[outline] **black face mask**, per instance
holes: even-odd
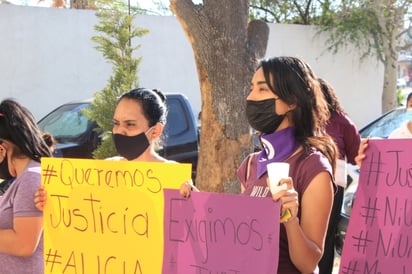
[[[0,179],[2,179],[7,180],[12,178],[13,177],[10,173],[8,167],[8,165],[7,154],[6,154],[3,161],[0,164]]]
[[[277,99],[267,99],[265,100],[257,101],[253,101],[247,100],[246,110],[246,114],[248,121],[252,128],[262,133],[266,133],[266,134],[274,132],[279,126],[285,118],[286,114],[280,115],[276,114],[275,104]]]
[[[119,134],[113,134],[113,138],[114,144],[119,155],[125,158],[129,161],[135,159],[141,155],[150,145],[149,141],[146,136],[145,132],[143,132],[134,136],[127,136]]]

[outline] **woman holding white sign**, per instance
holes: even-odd
[[[8,99],[0,102],[0,159],[2,166],[2,176],[15,178],[3,195],[0,201],[0,262],[1,268],[0,273],[5,274],[43,273],[43,213],[36,208],[32,198],[41,183],[40,164],[40,158],[52,156],[49,146],[45,143],[32,115],[28,110],[13,100]]]

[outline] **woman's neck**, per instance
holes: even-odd
[[[148,162],[167,162],[167,159],[166,159],[162,157],[156,152],[152,149],[148,149],[148,150],[144,152],[141,156],[136,159],[135,160],[135,161]]]
[[[13,158],[11,161],[11,167],[13,170],[12,176],[16,177],[20,176],[31,160],[29,157],[23,156],[25,157],[17,158]],[[14,173],[16,174],[13,174]]]

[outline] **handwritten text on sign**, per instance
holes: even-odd
[[[279,216],[280,205],[269,198],[260,198],[238,195],[210,193],[192,193],[189,199],[182,198],[176,190],[165,189],[165,245],[163,267],[163,273],[224,273],[228,274],[251,273],[276,273],[278,262],[279,234],[279,220],[273,216]]]
[[[45,273],[68,273],[84,274],[93,273],[161,273],[162,268],[163,240],[163,213],[164,205],[163,188],[170,188],[178,189],[183,182],[191,178],[191,166],[187,164],[163,163],[151,163],[119,161],[50,158],[42,158],[42,182],[47,192],[47,201],[44,213],[45,228],[44,233]]]
[[[348,274],[363,273],[397,273],[404,274],[412,272],[412,139],[393,139],[389,140],[369,140],[369,146],[366,152],[367,156],[362,165],[354,207],[351,214],[340,266],[340,273]]]

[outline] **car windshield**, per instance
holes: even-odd
[[[390,135],[392,131],[399,127],[403,122],[407,120],[406,113],[406,108],[400,108],[389,111],[385,114],[376,120],[372,122],[360,130],[361,137],[364,138],[370,137],[375,138],[382,138],[386,139]]]
[[[67,104],[60,107],[53,111],[48,115],[38,122],[38,126],[43,132],[47,132],[51,133],[58,142],[61,143],[71,142],[75,140],[85,133],[87,130],[90,122],[81,112],[82,109],[87,107],[89,103],[77,103],[75,104]]]

